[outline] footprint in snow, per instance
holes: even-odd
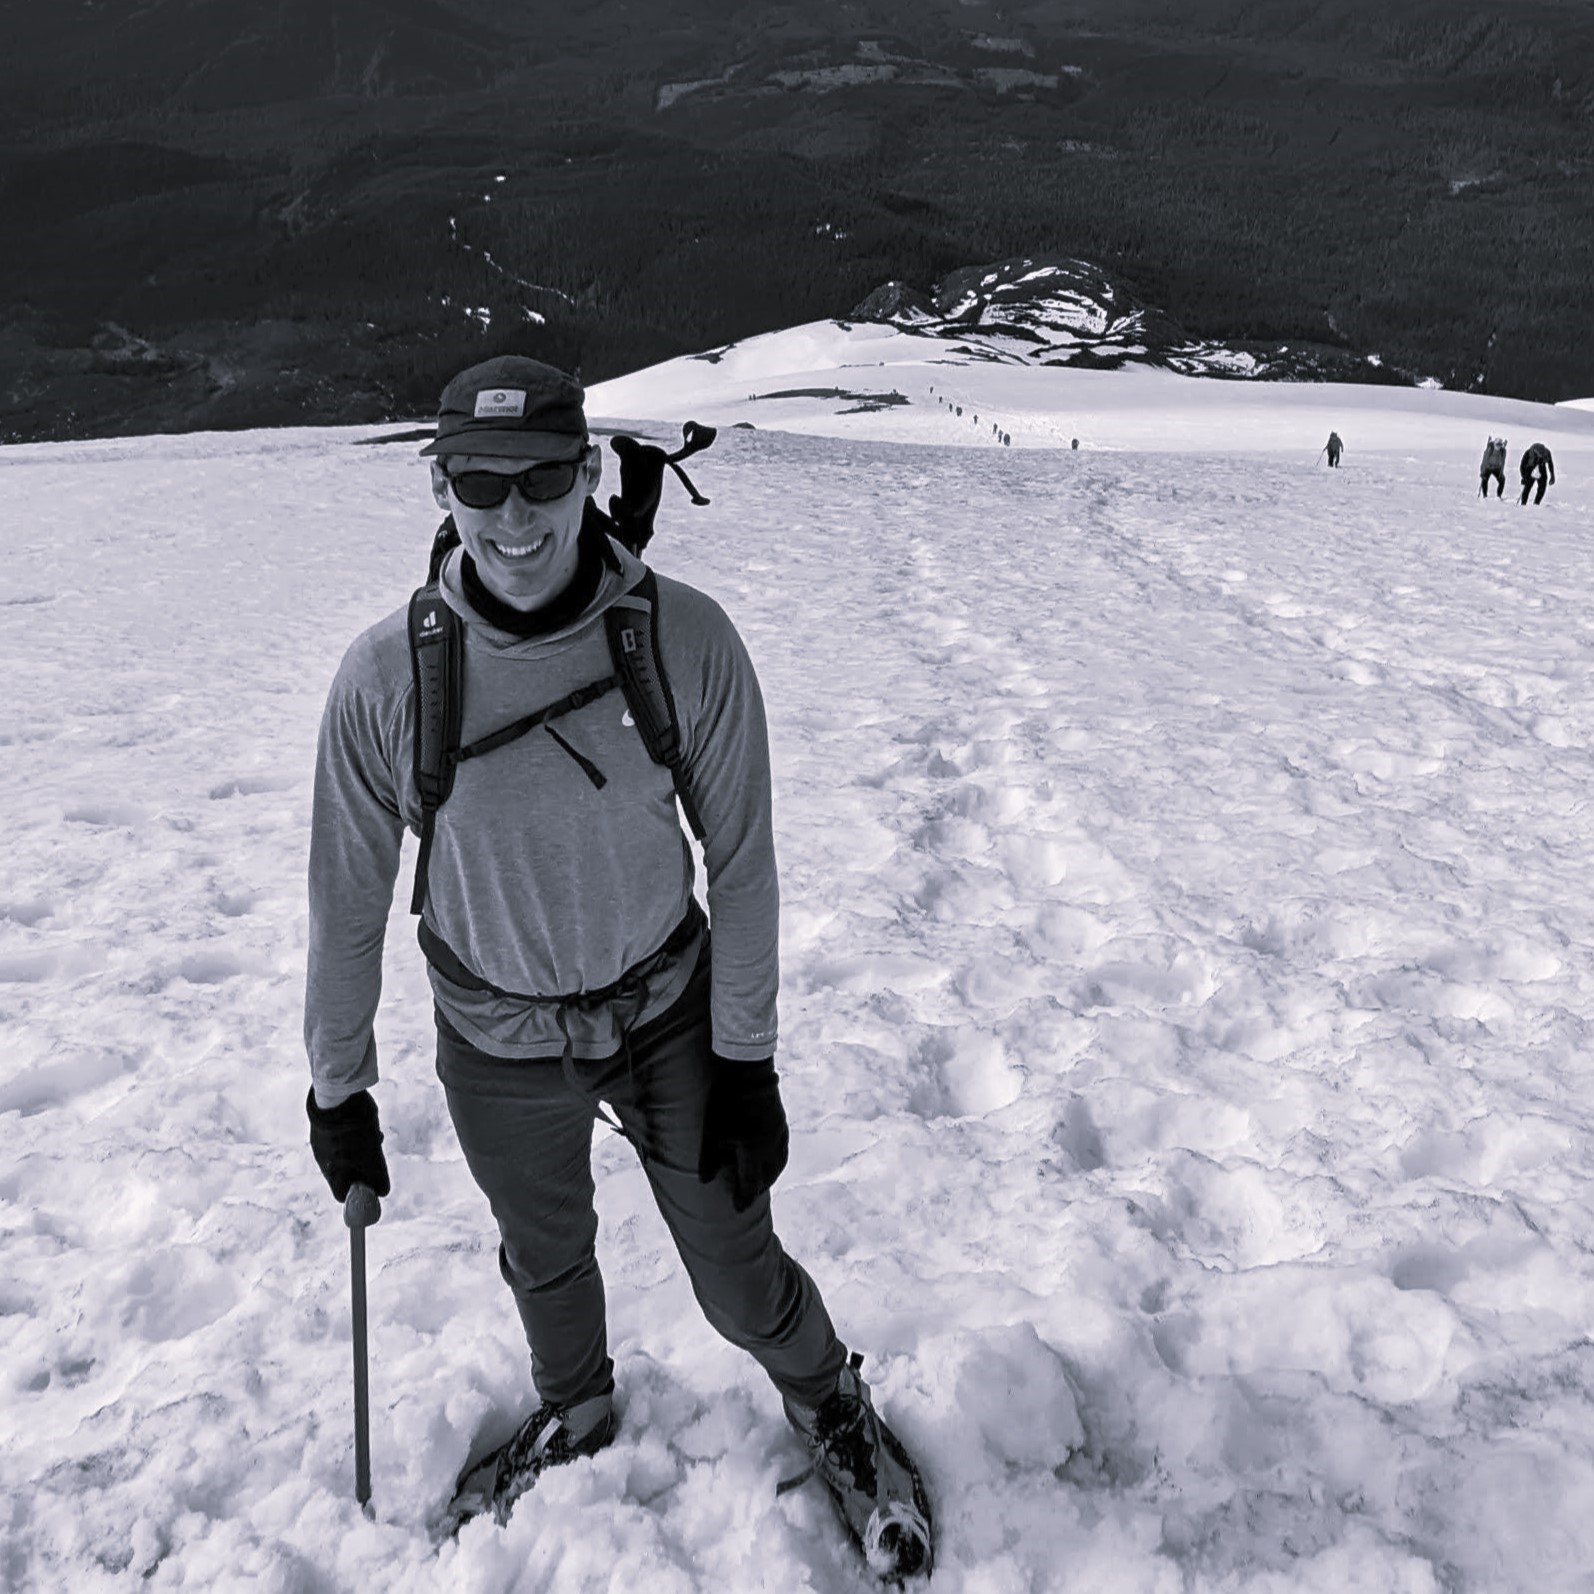
[[[293,783],[282,779],[262,776],[246,776],[232,779],[211,788],[208,795],[211,800],[219,800],[275,793],[289,790]]]
[[[228,979],[261,971],[232,952],[218,950],[190,953],[179,960],[172,976],[195,985],[218,984]]]
[[[238,1287],[231,1274],[222,1269],[197,1245],[166,1246],[127,1265],[109,1279],[109,1298],[115,1302],[120,1328],[153,1344],[184,1338],[221,1318],[238,1300]]]
[[[65,1105],[121,1077],[136,1068],[136,1061],[119,1053],[91,1051],[70,1051],[65,1054],[24,1069],[0,1085],[0,1114],[15,1112],[25,1118]]]
[[[34,927],[53,916],[55,911],[53,905],[41,899],[30,899],[7,902],[0,902],[0,919],[29,928]]]
[[[993,1035],[964,1028],[933,1029],[918,1045],[911,1060],[915,1082],[909,1096],[909,1105],[918,1115],[929,1120],[948,1117],[977,1117],[1010,1106],[1021,1094],[1025,1075],[1009,1058],[1000,1040]]]
[[[80,805],[66,810],[62,816],[67,822],[99,828],[132,828],[143,822],[147,815],[143,808],[132,804],[102,803]]]

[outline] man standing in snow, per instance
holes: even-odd
[[[1337,468],[1343,449],[1343,443],[1336,431],[1331,431],[1327,444],[1325,445],[1328,463],[1331,468]]]
[[[1537,490],[1532,501],[1536,504],[1542,502],[1547,485],[1553,485],[1555,480],[1553,460],[1547,446],[1537,442],[1524,451],[1520,465],[1522,488],[1520,504],[1527,505],[1530,492],[1536,484]]]
[[[788,1132],[775,1069],[778,903],[767,742],[760,688],[741,637],[712,598],[659,575],[659,655],[681,735],[684,775],[703,828],[712,937],[693,895],[693,862],[680,827],[670,773],[652,760],[628,709],[604,694],[514,740],[491,734],[614,673],[604,612],[639,584],[645,567],[608,537],[591,500],[602,471],[576,380],[542,363],[510,355],[468,369],[445,387],[430,456],[433,494],[460,537],[439,571],[441,599],[464,626],[461,746],[495,740],[490,756],[459,763],[452,793],[434,818],[420,930],[436,1009],[437,1070],[470,1172],[488,1199],[501,1235],[499,1266],[525,1326],[539,1406],[510,1442],[475,1470],[477,1506],[503,1516],[544,1468],[594,1454],[617,1432],[589,1159],[594,1118],[607,1103],[638,1154],[709,1323],[764,1366],[848,1525],[879,1569],[929,1569],[928,1513],[911,1462],[879,1417],[810,1277],[779,1244],[768,1193],[787,1162]],[[423,828],[415,771],[417,692],[405,609],[356,639],[331,685],[318,746],[309,874],[310,928],[305,1035],[314,1083],[307,1104],[314,1155],[339,1201],[355,1182],[390,1189],[372,1084],[383,940],[404,830]]]
[[[1505,438],[1495,438],[1491,436],[1487,441],[1480,467],[1480,482],[1479,495],[1487,498],[1489,481],[1493,478],[1497,484],[1497,497],[1503,497],[1505,477],[1504,471],[1507,455],[1507,444]]]

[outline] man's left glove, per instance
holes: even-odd
[[[723,1168],[728,1176],[734,1209],[740,1213],[771,1188],[787,1164],[790,1137],[772,1057],[749,1063],[713,1056],[715,1074],[707,1099],[699,1168],[699,1181],[710,1183]]]
[[[307,1098],[311,1149],[337,1201],[342,1202],[355,1182],[369,1186],[379,1198],[390,1195],[390,1176],[381,1147],[383,1138],[376,1103],[368,1090],[361,1090],[329,1110],[317,1106],[313,1086]]]

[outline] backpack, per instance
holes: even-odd
[[[412,767],[422,806],[422,830],[410,912],[420,916],[426,901],[428,864],[438,810],[449,799],[458,763],[492,752],[543,725],[601,789],[605,777],[552,729],[551,722],[619,688],[652,760],[669,770],[676,795],[694,835],[702,841],[704,829],[684,775],[678,723],[657,643],[657,583],[651,568],[603,614],[613,672],[467,746],[460,746],[464,684],[464,625],[440,595],[439,573],[444,556],[460,542],[451,515],[434,536],[426,583],[411,596],[408,631],[417,702]],[[683,429],[683,446],[674,453],[618,435],[610,443],[621,462],[621,492],[610,497],[607,515],[588,500],[586,518],[637,556],[651,538],[666,466],[674,470],[697,505],[706,505],[678,462],[714,443],[715,429],[689,421]],[[620,567],[605,539],[603,546],[613,569]]]

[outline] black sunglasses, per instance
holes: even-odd
[[[541,462],[512,475],[482,470],[468,470],[454,474],[445,472],[450,487],[461,504],[474,509],[491,509],[504,505],[513,486],[526,499],[533,502],[550,502],[565,497],[574,487],[583,459]]]

